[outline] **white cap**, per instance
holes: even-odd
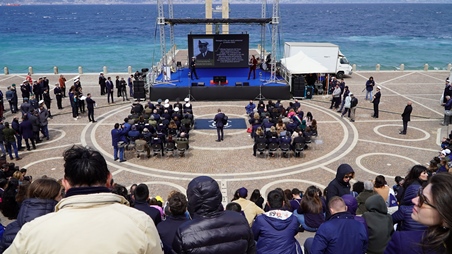
[[[174,110],[176,112],[180,111],[179,110],[179,107],[175,107]]]
[[[41,100],[37,103],[42,104],[44,103],[44,100]]]
[[[351,96],[354,94],[351,92],[348,94]]]
[[[184,100],[185,102],[189,102],[189,98],[185,98]]]
[[[165,108],[169,108],[169,104],[167,103],[165,104],[164,105]]]
[[[381,90],[381,87],[379,86],[377,86],[377,89]]]
[[[188,108],[192,105],[190,103],[186,103],[185,106],[186,107]]]
[[[80,80],[77,78],[73,80],[75,81],[73,82],[78,82]]]
[[[452,152],[448,149],[444,149],[446,150],[442,150],[441,153],[441,154],[445,156],[446,155],[450,154]]]

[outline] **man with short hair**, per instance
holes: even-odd
[[[256,216],[260,215],[261,214],[265,212],[253,202],[249,200],[246,199],[248,192],[246,188],[243,187],[238,190],[239,197],[238,199],[233,201],[233,202],[237,203],[241,206],[241,210],[244,214],[248,222],[250,227],[251,227]]]
[[[172,191],[168,197],[167,212],[166,210],[167,215],[166,219],[157,225],[157,229],[163,244],[165,253],[172,253],[172,243],[178,229],[180,225],[181,225],[190,219],[186,216],[187,208],[187,200],[186,196],[182,193],[177,191]]]
[[[374,118],[378,118],[379,116],[379,106],[381,95],[381,91],[380,93],[381,87],[379,86],[377,86],[376,91],[377,91],[374,95],[372,100],[374,113],[373,113],[372,117]]]
[[[143,212],[149,216],[154,222],[156,226],[162,221],[161,218],[160,211],[153,207],[150,207],[149,202],[148,204],[149,198],[149,189],[147,185],[142,183],[137,186],[134,193],[134,208]]]
[[[225,114],[221,112],[221,108],[216,111],[218,112],[213,119],[215,123],[217,131],[217,137],[218,137],[216,141],[218,142],[223,141],[224,135],[223,129],[225,124]]]
[[[128,206],[128,201],[123,197],[112,193],[109,189],[112,177],[108,169],[107,163],[101,153],[79,146],[74,146],[63,153],[64,162],[64,176],[62,183],[66,191],[66,196],[55,206],[55,212],[39,217],[30,222],[26,223],[18,233],[12,244],[4,253],[91,253],[95,252],[110,253],[145,253],[154,254],[163,253],[159,236],[153,221],[147,215]]]
[[[111,103],[114,103],[113,93],[114,91],[114,86],[112,80],[111,82],[111,77],[108,77],[106,81],[105,82],[105,87],[107,96],[107,100],[110,105],[110,97],[111,99]]]
[[[276,253],[282,253],[291,254],[302,253],[301,248],[295,237],[299,231],[299,227],[300,225],[296,217],[289,211],[282,208],[285,206],[284,195],[280,190],[272,190],[267,197],[267,204],[271,210],[256,217],[252,227],[254,238],[257,242],[256,248],[257,254]]]
[[[356,110],[358,103],[358,99],[353,95],[355,94],[351,93],[349,94],[351,99],[350,106],[350,122],[355,122],[355,116]]]
[[[402,131],[398,134],[406,135],[406,133],[409,120],[410,122],[410,117],[412,110],[412,102],[410,101],[408,101],[403,113],[402,113],[403,127]]]
[[[243,215],[233,211],[223,211],[221,203],[223,198],[218,183],[210,177],[206,176],[200,176],[195,178],[189,183],[187,188],[188,206],[188,211],[193,219],[181,225],[178,229],[172,244],[173,253],[195,253],[199,254],[226,253],[243,253],[250,254],[256,252],[253,235],[245,217]]]
[[[94,120],[94,107],[96,102],[91,98],[91,93],[88,93],[87,96],[86,101],[88,112],[88,117],[89,121],[94,123],[98,121]]]
[[[305,253],[309,254],[326,253],[366,253],[368,242],[368,238],[365,226],[360,222],[354,219],[353,215],[347,211],[347,207],[344,201],[341,197],[335,196],[330,201],[328,205],[330,212],[332,215],[329,220],[320,225],[314,237],[306,240],[304,245],[305,249]]]
[[[100,94],[102,95],[106,94],[106,79],[103,73],[104,72],[100,72],[98,80],[100,81],[98,82],[100,87]]]

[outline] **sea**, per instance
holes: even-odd
[[[102,66],[107,66],[109,72],[127,72],[127,67],[132,66],[134,70],[149,68],[158,62],[161,57],[159,30],[157,23],[158,10],[156,5],[27,5],[23,6],[0,6],[0,68],[7,67],[11,73],[26,73],[29,66],[33,67],[35,73],[52,73],[54,65],[59,68],[60,73],[76,73],[80,65],[85,73],[102,71]],[[445,70],[452,61],[452,4],[280,4],[279,9],[279,23],[277,37],[277,58],[283,56],[284,42],[329,42],[339,45],[340,49],[352,64],[356,64],[358,70],[375,70],[376,64],[380,64],[382,70],[395,70],[403,63],[407,70],[421,70],[427,63],[430,70]],[[175,41],[179,49],[187,49],[187,34],[205,33],[205,24],[174,25]],[[260,18],[262,14],[261,5],[243,4],[230,4],[230,18]],[[205,5],[173,5],[174,18],[205,18]],[[261,26],[256,24],[230,25],[230,33],[248,33],[250,37],[250,48],[256,48],[261,39]],[[271,25],[267,25],[265,47],[271,52]],[[170,28],[166,25],[165,30],[166,49],[171,48],[169,35]],[[271,17],[273,5],[269,3],[266,7],[266,17]],[[220,18],[222,13],[214,13],[214,18]],[[168,18],[168,7],[165,5],[165,17]]]

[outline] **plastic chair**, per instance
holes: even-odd
[[[168,143],[166,143],[165,152],[166,153],[172,153],[173,157],[174,156],[176,148],[176,144],[172,142]]]
[[[160,143],[155,143],[151,145],[153,153],[155,154],[159,154],[161,157],[162,147]]]
[[[184,157],[185,155],[185,153],[188,149],[188,142],[187,144],[184,140],[184,142],[180,142],[176,141],[177,150],[179,154],[180,157]]]

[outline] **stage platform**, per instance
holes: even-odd
[[[290,92],[290,87],[281,77],[277,77],[278,82],[274,82],[270,83],[267,81],[270,77],[270,72],[261,70],[261,69],[256,70],[256,77],[254,80],[252,75],[249,81],[247,78],[249,70],[248,68],[197,68],[198,79],[191,80],[190,75],[190,70],[187,68],[182,68],[171,74],[171,81],[163,81],[163,74],[159,75],[156,82],[150,87],[150,96],[151,100],[164,99],[174,100],[177,98],[184,98],[190,95],[194,100],[203,101],[228,100],[246,100],[255,99],[260,93],[267,99],[288,99],[291,97]],[[221,84],[213,83],[213,76],[226,76],[227,82]]]

